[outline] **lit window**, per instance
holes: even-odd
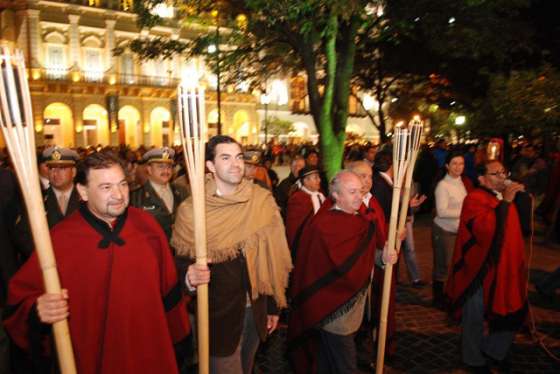
[[[121,10],[127,11],[131,11],[133,7],[133,0],[120,0],[120,6]]]
[[[271,88],[270,92],[271,102],[275,103],[278,105],[284,105],[288,103],[288,89],[286,83],[282,80],[277,79],[272,81]]]
[[[162,18],[173,18],[174,16],[174,7],[163,3],[160,3],[155,6],[152,10],[152,14],[154,14]]]
[[[60,79],[65,77],[67,73],[65,54],[64,47],[61,45],[49,45],[47,48],[47,54],[46,63],[47,73],[47,77],[51,79]]]
[[[103,76],[103,68],[101,60],[101,53],[99,49],[93,49],[89,48],[84,50],[84,76],[85,80],[90,81],[100,81]]]
[[[93,6],[96,7],[100,5],[100,0],[88,0],[88,4],[89,6]]]

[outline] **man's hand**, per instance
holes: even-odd
[[[189,285],[193,287],[197,287],[203,284],[208,284],[210,281],[210,271],[207,265],[197,264],[196,263],[189,266],[187,272],[186,276]]]
[[[410,208],[416,208],[422,204],[427,198],[427,196],[425,195],[418,196],[418,194],[415,194],[414,196],[410,198],[409,203]]]
[[[514,199],[517,192],[525,190],[524,189],[524,185],[516,182],[511,182],[511,184],[507,185],[505,189],[502,194],[504,200],[508,202],[512,202]]]
[[[267,315],[267,331],[269,335],[273,333],[276,329],[278,325],[279,317],[278,315]]]
[[[68,292],[66,289],[62,289],[60,294],[52,294],[46,293],[40,296],[37,300],[37,312],[41,322],[47,324],[53,324],[61,321],[65,319],[69,316],[68,297]]]
[[[395,250],[393,249],[389,250],[388,245],[389,244],[385,244],[385,246],[383,250],[382,259],[384,264],[391,264],[391,265],[395,264],[398,258],[398,256]]]

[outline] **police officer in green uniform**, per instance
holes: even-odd
[[[175,153],[174,150],[167,147],[155,148],[145,153],[142,159],[146,164],[146,169],[148,180],[143,186],[131,192],[130,205],[143,209],[148,213],[152,214],[162,227],[168,239],[170,239],[176,211],[178,206],[188,195],[186,190],[182,187],[171,184],[170,181],[173,175],[173,166]]]
[[[75,186],[74,181],[76,174],[76,163],[79,159],[78,153],[70,149],[56,146],[45,149],[42,155],[48,168],[48,174],[49,186],[44,193],[44,201],[46,213],[49,229],[79,208],[80,198]]]

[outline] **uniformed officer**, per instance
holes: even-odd
[[[76,163],[79,159],[78,153],[70,149],[54,146],[44,150],[42,155],[48,168],[48,173],[49,187],[44,194],[44,201],[49,229],[79,208],[80,200],[78,192],[75,187],[74,180],[76,173]]]
[[[144,154],[142,160],[146,165],[146,169],[148,180],[143,186],[131,192],[131,205],[143,209],[154,216],[163,229],[168,239],[170,239],[176,211],[178,206],[188,195],[186,190],[180,186],[176,186],[170,183],[173,173],[173,166],[175,153],[174,150],[166,147],[152,149]]]

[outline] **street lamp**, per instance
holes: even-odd
[[[217,95],[218,119],[217,130],[218,135],[222,135],[221,110],[221,87],[220,56],[220,51],[219,47],[220,41],[220,15],[219,10],[215,9],[211,11],[211,15],[214,20],[216,24],[216,42],[211,53],[210,48],[213,45],[209,46],[208,53],[216,55],[216,67],[217,87],[216,91]]]
[[[460,126],[465,124],[466,122],[466,117],[462,115],[460,115],[455,118],[455,125],[456,125]]]
[[[264,141],[265,145],[267,144],[268,128],[268,106],[270,103],[270,96],[265,93],[263,93],[260,98],[260,101],[262,105],[264,105],[265,112],[264,116],[265,128],[265,134]]]

